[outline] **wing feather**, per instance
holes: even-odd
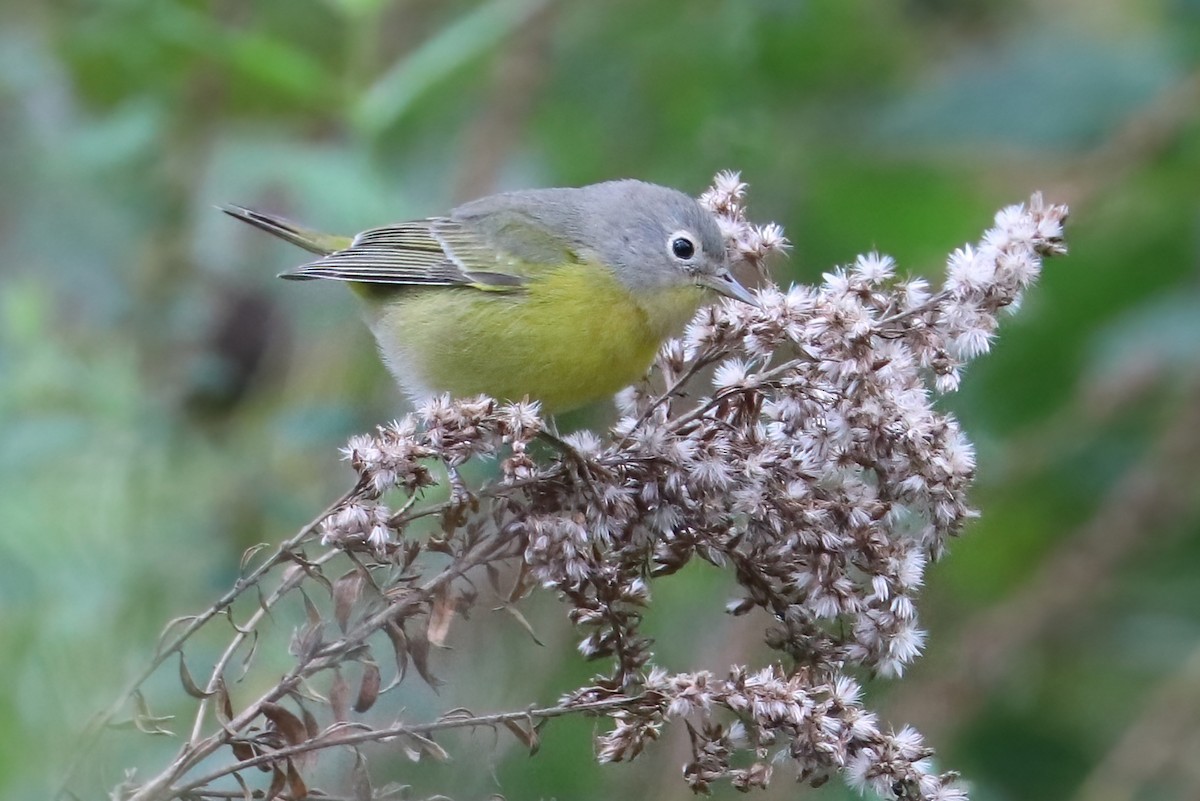
[[[375,284],[427,286],[466,286],[495,291],[512,291],[521,287],[525,279],[513,268],[514,260],[462,223],[448,218],[432,218],[369,229],[357,235],[349,246],[286,273],[282,277],[293,279],[326,279]]]

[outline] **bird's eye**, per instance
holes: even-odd
[[[683,260],[687,260],[693,257],[695,253],[695,246],[691,239],[684,236],[676,236],[671,243],[671,251],[676,258]]]

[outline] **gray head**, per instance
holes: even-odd
[[[632,289],[642,291],[689,284],[707,287],[727,296],[756,305],[756,300],[731,274],[723,237],[715,217],[694,199],[676,190],[636,180],[618,180],[569,189],[545,189],[508,193],[478,200],[455,210],[454,216],[493,220],[515,213],[565,237],[582,257],[594,257],[612,268],[617,277]]]

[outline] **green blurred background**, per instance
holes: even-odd
[[[402,413],[400,397],[376,359],[347,292],[273,280],[304,255],[221,216],[213,204],[236,201],[344,232],[429,212],[498,189],[640,177],[698,193],[722,167],[744,172],[756,220],[782,222],[796,246],[777,279],[807,281],[873,247],[896,256],[904,269],[936,277],[949,250],[980,235],[995,210],[1038,189],[1072,205],[1069,258],[1055,262],[949,405],[979,446],[978,521],[930,575],[923,609],[929,653],[903,681],[871,683],[869,696],[891,722],[924,730],[943,766],[964,771],[975,799],[1192,799],[1200,797],[1200,522],[1200,2],[1196,0],[611,0],[604,2],[393,0],[57,0],[0,5],[0,797],[44,798],[70,758],[73,736],[146,662],[165,620],[203,608],[232,583],[244,547],[285,537],[348,484],[336,450],[347,437]],[[418,767],[383,749],[372,753],[377,778],[412,782],[415,793],[519,799],[684,798],[681,731],[631,765],[599,767],[591,760],[591,721],[555,721],[532,759],[505,736],[447,737],[455,763]],[[417,719],[462,703],[481,713],[550,702],[589,677],[558,605],[546,598],[526,606],[547,647],[532,646],[512,619],[481,607],[434,662],[449,684],[436,699],[414,681],[380,703]],[[730,587],[714,570],[693,569],[659,584],[650,621],[664,666],[680,670],[764,661],[760,629],[719,613]],[[176,743],[127,731],[109,734],[76,792],[105,798],[124,766],[159,767]],[[187,711],[170,665],[150,688],[158,711]],[[771,798],[798,793],[780,764]],[[320,784],[344,791],[335,759]],[[832,784],[815,793],[834,800],[850,794]]]

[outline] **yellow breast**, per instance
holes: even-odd
[[[496,293],[464,288],[403,289],[388,297],[372,299],[369,320],[386,363],[409,393],[417,396],[446,391],[462,397],[482,393],[507,401],[527,396],[540,401],[548,412],[560,412],[599,400],[638,380],[647,371],[662,340],[682,329],[706,295],[700,287],[685,285],[633,294],[606,269],[587,265],[568,265],[534,277],[522,293]]]

